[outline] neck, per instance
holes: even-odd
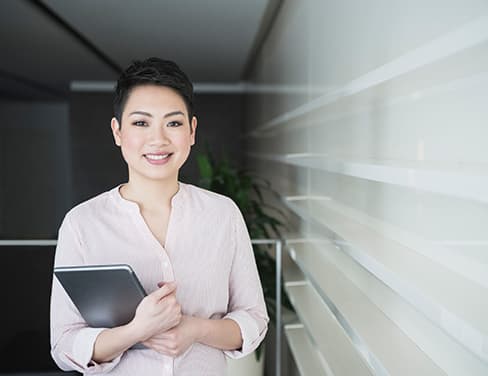
[[[129,178],[129,182],[123,185],[120,189],[121,196],[126,199],[137,203],[141,210],[147,210],[151,211],[168,209],[171,205],[171,200],[178,191],[179,187],[177,177],[176,178],[163,181],[147,180],[141,181],[136,178]]]

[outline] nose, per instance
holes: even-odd
[[[150,135],[149,144],[152,146],[162,146],[169,145],[171,142],[169,137],[164,126],[159,126],[161,127],[153,127],[152,132],[151,130]]]

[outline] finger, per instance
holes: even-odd
[[[175,281],[161,281],[157,283],[157,286],[160,287],[164,286],[166,284],[175,284]]]
[[[174,334],[165,334],[168,332],[161,332],[163,333],[159,333],[155,336],[153,338],[154,341],[160,343],[169,343],[174,342],[175,338]]]
[[[144,346],[153,350],[157,351],[158,343],[158,342],[151,339],[143,342],[142,343]]]
[[[155,343],[162,340],[167,340],[167,336],[164,336],[165,334],[164,333],[166,332],[158,332],[156,333],[146,340],[147,341],[151,343]],[[163,335],[164,337],[163,339]]]
[[[164,285],[149,295],[155,296],[154,297],[158,300],[159,300],[168,295],[172,293],[176,290],[176,285],[173,281],[168,283],[164,283]]]
[[[176,356],[179,352],[179,350],[174,346],[169,346],[165,344],[157,343],[154,347],[155,350],[160,353],[169,356]]]
[[[165,348],[166,350],[170,350],[171,346],[171,344],[167,341],[166,341],[152,337],[152,338],[148,340],[143,342],[144,345],[153,349]]]
[[[156,347],[152,350],[154,350],[159,353],[163,355],[170,356],[174,356],[172,352],[173,351],[166,348],[160,347]]]
[[[174,340],[171,340],[167,338],[161,338],[160,336],[156,335],[143,342],[143,344],[147,344],[146,343],[152,347],[163,346],[165,346],[169,348],[174,345]]]

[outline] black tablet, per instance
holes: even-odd
[[[133,319],[137,306],[146,294],[135,273],[129,265],[102,265],[68,266],[54,268],[54,274],[61,284],[82,316],[90,327],[96,327],[111,328],[127,324]]]

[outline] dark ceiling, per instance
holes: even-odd
[[[259,45],[260,38],[278,1],[268,0],[143,0],[139,1],[119,0],[1,0],[0,5],[0,44],[1,48],[0,71],[0,97],[17,100],[62,100],[67,97],[71,81],[113,81],[121,70],[133,59],[158,56],[175,60],[189,75],[194,82],[235,83],[243,79],[248,64]]]

